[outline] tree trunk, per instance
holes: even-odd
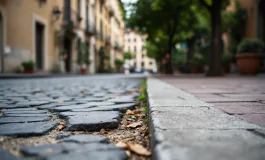
[[[221,53],[222,49],[221,44],[221,36],[222,32],[221,27],[221,14],[222,0],[212,0],[211,17],[211,26],[212,30],[211,41],[211,50],[210,59],[209,70],[207,74],[207,76],[220,76],[222,75],[221,68]]]
[[[167,52],[168,56],[166,54],[166,63],[165,68],[166,74],[173,74],[172,61],[172,48],[173,38],[174,34],[172,35],[170,35],[169,38],[168,44],[168,48]]]

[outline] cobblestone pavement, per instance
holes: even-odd
[[[251,77],[245,77],[231,76],[219,78],[209,78],[199,75],[182,75],[180,76],[156,76],[156,78],[148,78],[147,85],[147,89],[149,108],[148,112],[149,116],[149,131],[152,135],[150,143],[153,155],[152,159],[159,160],[213,160],[226,160],[230,159],[243,160],[262,160],[265,156],[264,148],[265,144],[265,107],[265,76]]]
[[[123,112],[137,105],[136,98],[139,94],[137,91],[142,77],[136,76],[123,76],[109,76],[58,78],[48,78],[0,80],[0,108],[1,112],[0,119],[0,149],[0,158],[11,160],[22,158],[12,154],[5,150],[7,146],[5,139],[7,137],[13,136],[14,138],[27,137],[44,136],[52,132],[56,134],[55,129],[60,129],[64,128],[64,131],[74,132],[81,131],[85,132],[98,131],[103,128],[108,129],[117,128]],[[87,135],[83,134],[77,135],[71,135],[67,133],[57,135],[57,139],[62,139],[59,143],[34,146],[26,146],[19,149],[19,154],[24,158],[45,159],[49,160],[68,159],[111,159],[116,160],[123,159],[127,159],[127,156],[123,150],[108,143],[108,138],[97,135]]]

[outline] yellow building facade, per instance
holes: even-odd
[[[111,44],[110,43],[112,30],[111,25],[111,17],[114,11],[108,4],[110,1],[98,0],[20,0],[0,0],[0,70],[4,73],[15,72],[21,68],[21,62],[33,60],[36,63],[35,70],[39,72],[50,72],[55,66],[59,66],[63,71],[72,72],[80,72],[80,66],[77,62],[80,55],[80,43],[86,43],[89,49],[89,57],[90,63],[88,66],[89,73],[95,73],[100,65],[99,60],[99,53],[100,47],[103,47],[110,57]],[[66,1],[70,6],[70,21],[72,25],[71,33],[73,34],[70,41],[66,42],[59,36],[64,29],[65,5]],[[121,28],[120,33],[123,33],[123,28]],[[121,16],[121,14],[116,16]]]

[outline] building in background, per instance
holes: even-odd
[[[150,58],[146,55],[147,53],[145,49],[145,42],[147,37],[143,35],[138,34],[136,31],[132,30],[127,30],[125,31],[124,40],[124,48],[125,52],[129,52],[132,53],[133,57],[130,63],[130,65],[134,67],[135,69],[139,71],[143,69],[150,71],[157,68],[156,62],[155,59]]]
[[[49,72],[55,68],[60,68],[66,72],[80,72],[80,66],[84,63],[83,59],[89,59],[91,63],[87,64],[88,73],[95,73],[102,64],[100,61],[101,47],[104,52],[104,63],[106,58],[106,70],[110,65],[111,61],[114,61],[116,52],[114,52],[116,41],[121,47],[123,40],[119,37],[123,38],[124,24],[120,10],[119,0],[18,0],[0,0],[0,70],[5,73],[16,72],[21,66],[21,62],[33,60],[36,63],[35,70],[39,72]],[[88,51],[86,55],[81,54],[85,47]],[[120,24],[117,28],[113,21]],[[119,52],[122,53],[122,46]]]
[[[103,72],[110,71],[111,67],[112,69],[116,68],[114,63],[115,59],[122,59],[123,57],[123,44],[124,24],[124,20],[122,19],[122,15],[121,6],[119,5],[120,1],[121,0],[97,0],[96,3],[96,17],[97,39],[97,55],[96,57],[97,69],[99,72]]]

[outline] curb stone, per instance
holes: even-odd
[[[154,78],[148,78],[147,83],[147,95],[148,99],[147,104],[148,108],[147,108],[149,127],[149,132],[151,136],[150,140],[150,144],[153,155],[152,156],[152,160],[191,160],[195,159],[202,160],[221,159],[233,159],[258,160],[265,157],[264,147],[265,143],[265,138],[251,132],[250,130],[258,130],[262,128],[254,124],[249,123],[226,113],[216,108],[211,104],[206,103],[198,99],[192,95],[166,83]]]

